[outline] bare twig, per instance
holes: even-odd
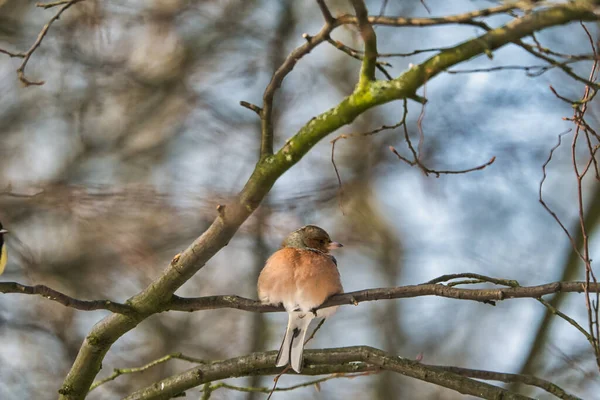
[[[56,13],[43,27],[39,33],[37,39],[27,51],[23,53],[13,53],[0,49],[1,52],[10,56],[23,58],[23,61],[16,71],[19,79],[25,86],[38,85],[43,85],[45,81],[32,81],[28,79],[25,74],[25,69],[33,53],[38,49],[49,30],[52,24],[60,18],[63,12],[75,4],[85,0],[70,0],[66,1],[60,1],[49,3],[38,3],[37,6],[45,9],[61,5],[63,6]]]
[[[598,66],[597,51],[592,37],[584,24],[580,22],[587,36],[594,55],[594,61],[585,88],[582,99],[578,101],[572,100],[558,94],[556,90],[550,85],[550,89],[557,98],[570,104],[574,110],[572,118],[564,118],[576,124],[571,145],[571,159],[577,185],[577,198],[579,225],[581,237],[581,251],[578,245],[558,217],[545,203],[542,198],[542,186],[546,176],[546,166],[550,161],[553,151],[560,146],[561,133],[558,144],[551,151],[549,157],[542,167],[543,177],[540,186],[540,201],[544,207],[558,223],[570,240],[573,250],[585,265],[585,283],[584,288],[588,321],[589,332],[587,332],[573,320],[561,313],[549,304],[545,304],[549,310],[566,320],[583,333],[590,343],[594,352],[598,368],[600,369],[600,326],[598,306],[600,302],[600,296],[596,293],[593,301],[588,288],[591,283],[597,284],[597,280],[591,264],[589,241],[584,213],[583,180],[593,164],[596,178],[600,180],[600,174],[598,170],[598,164],[595,157],[599,146],[592,144],[591,135],[598,139],[598,134],[585,121],[585,116],[589,100],[595,96],[598,86],[595,82],[597,78]],[[578,165],[577,146],[579,135],[584,132],[586,143],[590,158],[581,170]],[[541,48],[539,42],[534,38],[535,43]]]
[[[449,49],[446,47],[442,47],[440,48],[434,48],[418,49],[411,52],[403,53],[378,53],[378,58],[384,58],[403,57],[407,57],[419,54],[430,52],[440,52]]]
[[[324,323],[326,319],[324,317],[315,328],[310,336],[305,340],[304,344],[306,347],[306,345],[309,341],[313,339],[318,330],[321,328]]]
[[[431,173],[438,177],[443,174],[463,174],[480,170],[484,169],[495,162],[496,157],[495,156],[485,163],[478,166],[466,169],[460,170],[434,170],[426,167],[417,160],[411,161],[404,157],[400,155],[397,151],[393,146],[389,146],[390,151],[391,151],[401,160],[412,166],[418,165],[421,170],[427,175]]]
[[[521,47],[526,51],[538,58],[539,58],[560,69],[565,73],[575,80],[585,84],[591,86],[595,89],[600,88],[598,84],[594,83],[587,79],[581,77],[575,73],[573,71],[568,65],[568,63],[560,62],[539,52],[532,46],[523,42],[523,41],[519,39],[512,42]]]
[[[497,285],[501,285],[514,288],[520,287],[519,283],[515,280],[499,279],[485,276],[480,274],[468,273],[460,273],[456,274],[445,275],[434,279],[426,283],[438,283],[445,282],[460,278],[469,278],[468,282],[464,280],[449,282],[447,286],[451,287],[463,284],[492,283]],[[546,307],[549,311],[561,318],[581,332],[594,347],[594,336],[589,333],[574,320],[540,297],[535,299]],[[587,293],[584,288],[584,292],[587,296]]]
[[[58,1],[51,2],[45,3],[39,3],[41,2],[36,3],[36,7],[38,7],[46,9],[52,8],[60,5],[64,5],[69,3],[72,1],[70,0],[60,0]]]
[[[273,75],[263,94],[263,105],[261,113],[261,129],[262,133],[261,144],[261,157],[269,156],[273,154],[273,127],[272,122],[273,102],[276,91],[278,90],[286,76],[292,71],[298,61],[320,44],[328,39],[329,35],[338,24],[329,13],[324,16],[326,20],[325,24],[318,34],[314,36],[304,35],[306,40],[304,44],[292,51]],[[322,10],[328,10],[324,2],[318,2]]]
[[[291,365],[287,365],[282,371],[275,376],[274,381],[273,387],[271,389],[268,395],[267,400],[270,400],[277,387],[278,382],[281,376],[286,373],[291,369]]]
[[[585,276],[586,282],[585,286],[586,304],[588,315],[589,337],[595,356],[597,365],[600,370],[600,339],[598,306],[600,298],[600,295],[596,294],[595,301],[591,300],[590,293],[588,289],[591,282],[597,283],[596,277],[592,268],[589,247],[589,242],[584,215],[583,193],[582,182],[589,168],[585,168],[584,172],[580,173],[578,169],[576,155],[576,146],[577,138],[583,126],[586,136],[591,159],[595,161],[595,153],[592,149],[588,133],[584,125],[576,122],[575,132],[572,144],[572,151],[573,167],[577,180],[577,185],[580,227],[582,235],[583,259],[586,272]],[[574,119],[584,121],[588,102],[585,102],[574,109]],[[590,73],[589,80],[593,82],[597,79],[598,62],[599,61],[595,60]],[[593,39],[590,33],[583,23],[580,23],[587,36],[594,54],[597,54]],[[583,98],[585,99],[590,97],[591,85],[586,85]]]
[[[128,368],[115,368],[112,374],[105,378],[93,383],[90,388],[90,392],[91,391],[100,386],[106,383],[114,380],[122,375],[143,372],[155,366],[166,362],[173,359],[177,359],[186,361],[197,364],[206,364],[207,362],[203,360],[192,357],[186,356],[179,352],[167,355],[156,360],[150,362],[140,367]]]
[[[214,391],[221,388],[224,388],[236,391],[250,393],[261,393],[270,394],[272,390],[275,392],[282,392],[291,391],[302,388],[317,385],[335,379],[345,378],[350,379],[379,373],[381,370],[374,370],[360,373],[335,373],[325,377],[308,381],[291,386],[280,388],[276,388],[258,387],[242,387],[228,384],[224,382],[220,382],[211,386],[211,390]]]
[[[263,110],[259,107],[251,103],[244,101],[240,101],[240,105],[243,107],[248,109],[256,113],[260,118],[262,111]]]
[[[368,132],[360,133],[356,133],[342,134],[331,140],[332,147],[331,154],[331,161],[335,171],[338,182],[339,194],[339,206],[343,213],[344,213],[342,205],[343,203],[343,187],[341,177],[337,165],[335,161],[335,146],[338,140],[342,139],[346,139],[356,137],[365,137],[373,135],[385,130],[390,130],[395,129],[404,124],[406,120],[406,113],[405,113],[402,120],[398,123],[390,126],[384,125],[374,130]],[[406,100],[403,101],[406,103]]]
[[[422,125],[423,121],[425,115],[426,103],[421,104],[421,110],[417,120],[417,127],[419,134],[419,139],[417,147],[417,156],[416,160],[420,161],[423,153],[422,149],[424,142],[424,133]],[[423,84],[423,97],[427,98],[426,91],[427,83],[426,79]]]
[[[426,284],[434,284],[446,282],[455,279],[462,278],[466,278],[473,279],[490,283],[498,285],[502,285],[510,287],[520,287],[519,283],[515,280],[497,278],[489,277],[484,275],[473,273],[458,273],[456,274],[446,274],[426,282]]]
[[[329,38],[327,41],[333,46],[341,51],[354,58],[361,61],[364,59],[361,52],[346,45],[339,41]],[[390,74],[384,67],[389,67],[393,66],[389,63],[380,61],[376,61],[376,67],[379,71],[383,73],[388,80],[392,80],[394,78]]]
[[[65,306],[80,310],[88,311],[99,310],[107,310],[114,313],[125,314],[136,314],[136,310],[132,307],[126,304],[117,303],[109,300],[79,300],[43,285],[28,286],[20,284],[16,282],[0,282],[0,293],[11,293],[35,295],[39,295],[48,299],[59,303]]]
[[[466,13],[453,15],[444,17],[424,18],[388,17],[382,15],[378,16],[372,16],[368,17],[368,21],[374,25],[399,26],[428,26],[452,24],[462,24],[480,27],[486,29],[487,25],[474,19],[508,12],[515,9],[531,9],[532,5],[522,2],[520,4],[514,3],[509,3],[498,6]],[[345,15],[338,18],[340,24],[358,24],[358,20],[355,16]]]
[[[560,65],[565,65],[576,62],[578,62],[581,60],[567,60],[566,62],[544,65],[533,65],[529,66],[509,65],[500,66],[485,68],[463,69],[456,69],[445,71],[449,74],[479,73],[482,72],[493,72],[511,70],[521,70],[525,71],[526,75],[530,77],[537,77],[552,69],[556,68]]]
[[[583,54],[570,54],[558,52],[546,47],[541,45],[541,44],[537,38],[535,32],[531,36],[537,50],[538,51],[543,54],[546,54],[562,58],[572,60],[593,60],[596,58],[595,53],[593,55]]]
[[[547,177],[547,173],[546,169],[548,165],[551,161],[554,153],[561,145],[563,136],[571,132],[571,129],[563,132],[558,135],[558,141],[556,145],[550,150],[548,157],[542,166],[542,171],[543,175],[538,188],[538,200],[544,208],[553,218],[559,225],[563,231],[569,239],[574,250],[580,258],[581,256],[578,247],[575,241],[556,213],[550,208],[543,198],[543,185]]]
[[[593,347],[594,345],[594,337],[589,333],[579,324],[574,320],[563,313],[555,307],[549,302],[542,299],[537,299],[540,303],[544,305],[550,312],[558,316],[573,326],[583,334]]]

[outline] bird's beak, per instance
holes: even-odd
[[[344,246],[341,243],[337,242],[330,242],[328,246],[329,251],[330,250],[340,248]]]
[[[9,231],[4,229],[0,229],[0,234],[5,234],[9,233]]]

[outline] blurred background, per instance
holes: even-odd
[[[123,301],[146,287],[215,218],[215,207],[240,191],[258,157],[260,125],[257,115],[238,105],[242,99],[259,105],[271,74],[292,49],[303,43],[302,33],[316,34],[324,21],[313,0],[291,1],[107,1],[87,0],[70,8],[53,27],[26,67],[29,79],[46,81],[45,86],[22,87],[14,72],[22,60],[0,55],[0,219],[11,234],[7,239],[10,260],[2,280],[46,285],[77,298]],[[256,298],[255,283],[264,262],[289,232],[309,223],[321,226],[346,247],[336,253],[346,291],[420,283],[448,273],[472,272],[532,285],[564,279],[584,279],[583,264],[574,260],[568,238],[537,200],[543,164],[560,134],[573,126],[562,118],[572,115],[572,109],[550,93],[549,84],[567,98],[581,98],[584,87],[556,69],[533,79],[520,69],[466,74],[442,74],[426,84],[423,161],[431,169],[466,169],[482,164],[495,155],[496,163],[482,171],[436,178],[401,162],[387,149],[390,144],[409,157],[401,129],[336,142],[335,158],[343,184],[341,192],[331,161],[331,139],[342,133],[364,132],[402,120],[401,101],[373,109],[323,141],[278,181],[268,198],[237,233],[236,237],[177,293],[184,296],[231,294]],[[545,318],[545,309],[533,299],[510,300],[490,305],[432,297],[346,305],[319,332],[308,348],[368,345],[427,363],[508,372],[525,371],[544,378],[585,399],[600,399],[600,380],[591,349],[584,336],[562,320]],[[0,399],[54,399],[87,331],[107,313],[76,311],[35,296],[0,295]],[[233,309],[191,313],[168,312],[151,317],[116,343],[105,358],[99,378],[109,375],[114,368],[137,367],[174,351],[205,359],[223,359],[278,348],[288,318],[282,313],[263,315]],[[325,42],[296,65],[275,98],[276,149],[314,116],[337,104],[356,84],[360,63]],[[274,395],[278,399],[459,399],[460,394],[395,374],[385,373],[358,378],[333,380],[320,385]],[[483,33],[477,27],[452,25],[426,28],[376,28],[380,53],[451,46]],[[55,11],[36,8],[34,1],[0,0],[0,49],[25,51]],[[570,158],[570,135],[549,164],[543,196],[573,233],[577,227],[576,186]],[[193,365],[176,359],[139,374],[123,376],[90,392],[89,399],[116,399]],[[591,53],[586,35],[578,23],[538,33],[542,45],[570,54]],[[490,57],[477,58],[455,69],[544,64],[516,46],[506,46]],[[367,1],[370,14],[378,14],[385,2],[385,15],[430,16],[420,1]],[[494,1],[426,1],[434,17],[494,6]],[[585,180],[588,226],[592,234],[600,213],[598,181]],[[561,297],[559,308],[586,327],[587,316],[583,294]],[[388,59],[392,77],[428,57],[429,53]],[[363,47],[355,27],[339,27],[332,36],[355,49]],[[409,102],[409,132],[417,142],[420,104]],[[266,396],[219,389],[213,399],[260,399]],[[272,386],[272,376],[228,380],[242,386]],[[334,16],[350,11],[346,1],[329,0]],[[285,387],[312,378],[284,376],[278,386]],[[575,63],[574,71],[587,78],[592,62]],[[505,15],[486,19],[491,26],[499,26],[511,19]],[[595,125],[599,109],[593,101],[587,119]],[[597,235],[591,234],[592,259],[599,250]],[[187,392],[188,398],[200,398],[199,388]],[[528,391],[532,397],[549,398],[543,393]],[[586,24],[595,36],[596,25]]]

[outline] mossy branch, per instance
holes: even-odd
[[[573,400],[578,399],[550,382],[531,376],[511,374],[462,368],[430,365],[389,354],[381,350],[367,346],[350,347],[315,350],[305,350],[304,355],[305,364],[301,375],[320,375],[336,373],[352,373],[381,370],[395,372],[402,375],[438,385],[461,393],[485,399],[521,400],[530,398],[475,379],[508,382],[519,382],[538,387],[560,398]],[[277,351],[255,353],[231,359],[198,366],[155,383],[148,387],[138,390],[124,400],[150,400],[169,399],[190,389],[204,384],[223,379],[250,375],[274,375],[280,372],[281,368],[273,368]]]
[[[360,76],[358,85],[359,89],[365,87],[370,82],[375,80],[375,76],[376,60],[378,52],[377,49],[377,41],[375,32],[368,19],[368,12],[363,0],[352,0],[352,4],[355,11],[358,22],[358,27],[365,47]]]

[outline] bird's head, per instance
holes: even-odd
[[[285,247],[289,247],[305,249],[308,248],[315,249],[327,253],[332,249],[343,247],[342,243],[333,242],[327,232],[321,228],[314,225],[307,225],[293,232],[284,240],[283,245]]]

